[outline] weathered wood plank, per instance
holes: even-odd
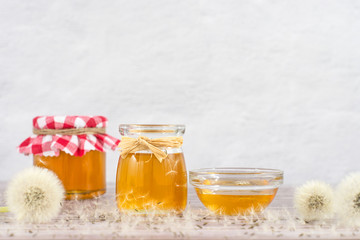
[[[282,187],[279,191],[277,196],[264,214],[252,218],[236,217],[218,217],[211,214],[203,207],[192,188],[189,192],[189,205],[183,216],[158,216],[150,214],[146,216],[125,216],[117,213],[114,197],[114,184],[109,184],[107,193],[99,199],[80,201],[66,201],[61,214],[49,224],[20,224],[15,221],[10,213],[0,213],[0,239],[121,239],[183,239],[261,239],[360,239],[359,229],[341,226],[334,220],[328,221],[321,224],[317,223],[307,224],[302,223],[296,219],[292,203],[293,187]],[[0,203],[4,204],[3,194],[6,186],[5,182],[0,184]]]

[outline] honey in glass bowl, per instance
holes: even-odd
[[[244,215],[261,212],[264,209],[271,203],[275,196],[279,187],[283,181],[283,172],[279,170],[267,169],[243,168],[214,168],[210,169],[202,169],[190,171],[190,182],[195,188],[198,197],[203,204],[211,211],[220,215]]]
[[[125,157],[120,156],[117,170],[116,189],[116,198],[119,211],[126,211],[144,213],[151,211],[157,212],[168,211],[181,212],[186,208],[187,200],[187,174],[183,152],[181,147],[177,148],[162,148],[161,150],[166,152],[166,157],[160,161],[151,150],[147,149],[130,153]],[[140,136],[146,136],[152,139],[176,136],[182,136],[185,130],[185,125],[156,125],[124,124],[119,127],[122,136],[136,138]]]

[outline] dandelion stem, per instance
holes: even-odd
[[[0,207],[0,213],[4,213],[9,212],[9,211],[8,207],[4,206],[6,207]]]

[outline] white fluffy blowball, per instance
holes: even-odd
[[[6,200],[10,211],[13,212],[17,220],[22,222],[37,223],[42,223],[50,221],[53,218],[58,215],[61,208],[61,203],[64,198],[64,189],[61,182],[53,172],[44,168],[32,167],[19,172],[10,182],[6,192]]]
[[[319,181],[310,181],[296,189],[295,193],[294,200],[295,207],[298,212],[300,216],[304,221],[321,220],[327,219],[332,217],[334,213],[334,194],[333,190],[331,186],[323,182]]]
[[[360,226],[360,172],[356,172],[358,173],[353,173],[344,178],[340,183],[337,188],[336,206],[336,210],[341,220],[349,224]]]

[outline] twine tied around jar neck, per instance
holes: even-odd
[[[37,135],[54,135],[58,134],[63,135],[73,135],[92,134],[104,134],[106,133],[106,129],[104,128],[78,128],[58,129],[41,129],[33,128],[33,133]]]
[[[167,137],[151,139],[147,137],[143,136],[139,136],[138,138],[122,137],[119,146],[121,149],[121,156],[123,159],[126,158],[129,153],[134,153],[138,151],[146,150],[150,150],[155,156],[159,160],[160,164],[167,156],[167,154],[159,148],[178,148],[182,146],[183,142],[183,137]]]

